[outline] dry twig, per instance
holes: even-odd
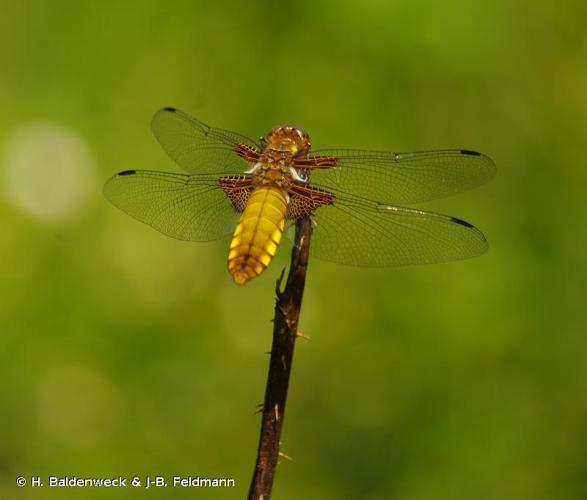
[[[270,498],[275,472],[280,452],[279,448],[281,431],[283,426],[286,400],[296,338],[300,335],[297,329],[305,283],[312,227],[310,218],[297,220],[295,241],[291,257],[290,267],[285,287],[282,293],[281,288],[283,273],[277,281],[276,290],[277,298],[275,308],[273,338],[268,376],[263,407],[262,421],[256,465],[248,496],[249,500],[266,500]]]

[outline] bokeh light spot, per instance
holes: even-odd
[[[40,219],[55,222],[59,222],[74,217],[88,198],[93,178],[93,159],[88,147],[80,136],[74,132],[52,123],[33,122],[25,125],[13,131],[4,143],[2,159],[7,194],[20,209]]]

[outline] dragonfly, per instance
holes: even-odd
[[[209,126],[176,108],[166,107],[155,113],[151,126],[155,136],[165,151],[188,174],[146,170],[125,170],[111,177],[104,186],[104,194],[109,201],[134,218],[173,238],[190,241],[210,241],[232,235],[228,257],[228,270],[236,284],[243,285],[263,272],[270,264],[279,246],[284,232],[300,218],[311,217],[313,229],[310,256],[352,266],[381,267],[436,263],[464,259],[481,255],[488,249],[483,233],[465,220],[405,206],[451,195],[483,184],[495,176],[496,166],[489,157],[473,150],[457,149],[402,153],[348,149],[330,149],[312,150],[308,132],[291,125],[274,127],[257,142],[237,133]]]

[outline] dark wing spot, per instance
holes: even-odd
[[[470,150],[460,150],[461,154],[465,155],[476,156],[480,156],[482,155],[478,152]]]
[[[177,111],[176,108],[170,107],[164,107],[163,109],[166,111],[171,112],[175,112]]]
[[[118,176],[121,176],[132,175],[136,174],[136,170],[125,170],[127,171],[123,171],[119,173],[118,172]]]
[[[453,217],[451,217],[451,221],[469,228],[473,228],[475,227],[471,224],[463,220]]]

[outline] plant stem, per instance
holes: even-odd
[[[272,347],[263,408],[261,430],[256,465],[249,492],[248,500],[269,500],[279,455],[280,437],[284,419],[286,401],[295,343],[298,333],[297,329],[305,283],[312,227],[310,218],[297,220],[295,241],[291,257],[289,272],[284,290],[280,291],[283,275],[278,279],[276,287],[276,298]]]

